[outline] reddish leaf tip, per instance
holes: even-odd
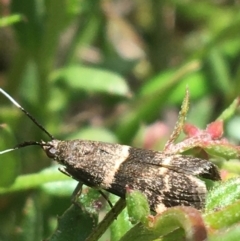
[[[215,121],[209,124],[206,129],[207,133],[209,133],[210,134],[212,139],[220,139],[223,134],[223,122],[222,120],[219,120]]]
[[[189,123],[185,123],[187,124],[184,124],[183,130],[185,134],[189,137],[196,136],[198,133],[199,135],[199,129],[195,126]]]

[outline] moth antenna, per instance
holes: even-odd
[[[0,156],[2,154],[4,154],[8,152],[14,151],[16,149],[14,148],[10,148],[12,149],[7,149],[3,151],[0,152]]]
[[[1,88],[0,87],[0,92],[7,98],[17,107],[26,115],[30,118],[33,122],[34,123],[46,134],[47,134],[47,136],[51,138],[51,140],[55,139],[41,124],[28,112],[15,100],[7,93]],[[40,145],[38,144],[30,144],[33,145]],[[13,150],[17,149],[19,148],[13,148]],[[30,142],[33,143],[35,142]],[[10,148],[9,151],[11,150]],[[36,143],[38,143],[37,141]],[[6,151],[7,153],[7,150]]]
[[[24,142],[19,144],[12,148],[1,151],[0,150],[0,155],[9,152],[25,147],[35,145],[42,146],[40,147],[46,146],[50,146],[49,144],[42,141],[41,142],[33,141],[26,141],[28,142]]]

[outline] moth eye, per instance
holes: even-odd
[[[56,155],[57,151],[54,147],[50,147],[46,149],[45,150],[45,151],[48,157],[51,158],[56,158]]]

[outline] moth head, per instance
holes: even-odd
[[[46,142],[42,142],[42,145],[41,146],[45,152],[48,157],[53,159],[56,160],[58,159],[58,155],[59,153],[58,149],[58,145],[60,141],[55,139],[54,139],[50,141],[45,143]]]

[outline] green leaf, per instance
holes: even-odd
[[[139,222],[143,223],[143,224],[147,225],[148,221],[147,216],[150,215],[150,209],[147,198],[146,197],[143,193],[137,190],[127,190],[126,197],[127,209],[132,223],[135,224]]]
[[[78,183],[77,181],[69,178],[66,179],[68,180],[61,180],[48,182],[44,183],[41,185],[41,189],[45,192],[51,195],[60,196],[71,196]],[[41,177],[42,174],[52,176],[50,175],[59,174],[64,177],[64,175],[61,175],[61,174],[58,169],[58,165],[54,165],[54,166],[47,168],[40,172],[39,179],[39,180],[44,178]]]
[[[168,87],[173,87],[170,92],[165,92],[162,94],[169,94],[168,98],[171,103],[177,103],[182,101],[183,97],[183,93],[188,85],[191,96],[191,98],[195,98],[200,96],[205,93],[206,89],[205,76],[198,70],[201,66],[201,62],[197,61],[193,61],[189,63],[176,70],[172,69],[166,70],[160,73],[151,79],[147,81],[145,85],[143,85],[140,91],[140,95],[143,96],[149,95],[153,95],[157,92]]]
[[[47,241],[64,241],[68,240],[75,241],[85,241],[86,239],[92,231],[94,227],[97,223],[97,216],[87,212],[77,205],[71,205],[59,219],[58,222],[58,226],[55,232],[54,233]]]
[[[58,222],[58,226],[56,230],[53,234],[48,240],[53,241],[70,240],[85,241],[86,239],[91,233],[94,227],[97,225],[100,206],[96,204],[101,196],[101,195],[97,190],[87,187],[82,189],[82,193],[79,198],[80,202],[75,203],[68,208],[63,215],[59,218]]]
[[[35,174],[31,174],[18,176],[14,184],[9,187],[4,188],[0,188],[0,194],[14,193],[15,192],[29,190],[29,189],[36,188],[43,184],[50,182],[57,181],[65,180],[69,180],[69,177],[63,174],[57,170],[49,172],[42,172]]]
[[[208,61],[210,73],[212,75],[211,77],[213,81],[217,81],[215,85],[223,94],[228,94],[228,93],[231,89],[231,83],[230,70],[228,66],[228,60],[223,57],[221,53],[217,48],[213,48],[209,53],[209,57]]]
[[[185,240],[204,240],[207,238],[207,234],[205,226],[203,220],[199,211],[193,208],[189,207],[174,207],[168,209],[162,213],[154,217],[152,222],[147,226],[140,224],[138,224],[128,231],[120,241],[151,241],[160,237],[165,236],[171,233],[180,227],[185,231]],[[176,238],[172,240],[180,240],[178,231],[173,236]]]
[[[237,224],[232,227],[227,227],[229,228],[221,230],[219,231],[213,233],[215,234],[210,234],[208,240],[209,241],[239,241],[240,233],[240,229],[238,224]]]
[[[240,222],[240,201],[239,201],[234,202],[234,203],[212,212],[207,214],[204,218],[204,221],[206,225],[214,229],[218,229],[228,227],[236,223]]]
[[[0,27],[5,27],[13,24],[23,20],[23,16],[20,14],[16,14],[9,16],[0,18]]]
[[[240,104],[240,97],[236,97],[238,98],[235,98],[231,104],[225,109],[217,119],[218,120],[227,120],[233,117],[237,110]]]
[[[102,141],[112,143],[116,143],[118,142],[116,137],[110,130],[103,128],[93,127],[90,127],[82,129],[80,131],[73,134],[67,137],[69,139],[76,139],[89,140]]]
[[[39,197],[38,196],[34,196],[32,197],[27,199],[25,205],[23,215],[20,226],[22,232],[18,232],[17,237],[18,235],[18,241],[24,241],[41,240],[42,238],[42,213],[40,209],[39,201]]]
[[[10,185],[14,182],[16,178],[19,173],[20,159],[18,153],[13,151],[13,152],[6,153],[2,155],[1,156],[0,160],[1,166],[4,166],[4,168],[0,168],[0,187],[6,187]],[[15,140],[15,139],[9,128],[5,125],[1,125],[0,128],[0,136],[1,134],[0,143],[0,150],[3,150],[11,147]]]
[[[172,90],[181,84],[184,77],[191,73],[196,71],[200,67],[200,63],[198,61],[194,61],[187,64],[170,75],[170,78],[168,73],[162,76],[158,76],[159,78],[153,85],[151,80],[147,81],[147,83],[142,89],[139,94],[139,98],[132,103],[131,110],[120,119],[119,124],[117,131],[118,136],[121,141],[125,143],[134,136],[139,127],[141,122],[149,122],[154,120],[158,115],[161,109],[166,105],[166,101],[168,100]],[[185,91],[186,85],[185,85],[182,91],[177,93],[182,99]],[[148,87],[149,81],[151,86]],[[191,91],[190,87],[189,89],[190,93]]]
[[[43,25],[42,24],[44,19],[43,16],[44,10],[43,12],[44,6],[44,5],[42,1],[38,1],[34,0],[29,2],[28,0],[22,0],[21,2],[14,0],[11,3],[11,10],[12,12],[21,13],[24,18],[27,21],[22,21],[14,26],[15,32],[18,42],[22,47],[27,49],[28,53],[30,51],[37,51],[37,46],[39,50],[39,44],[42,38],[41,38],[43,31]]]
[[[210,155],[215,156],[219,156],[224,158],[229,159],[239,158],[240,154],[240,148],[229,143],[224,143],[224,140],[221,144],[221,141],[219,144],[217,143],[212,142],[214,143],[209,142],[204,148],[204,150],[208,152]]]
[[[129,96],[130,92],[129,88],[125,80],[119,75],[115,73],[105,70],[90,67],[78,66],[71,66],[55,71],[51,76],[51,78],[54,82],[61,83],[73,89],[78,89],[83,90],[89,92],[98,92],[111,94],[116,95],[125,96]]]
[[[240,199],[240,178],[233,178],[223,182],[219,183],[215,185],[215,186],[208,194],[206,204],[206,208],[205,206],[206,211],[212,211],[212,210],[221,208],[231,204],[236,201]]]

